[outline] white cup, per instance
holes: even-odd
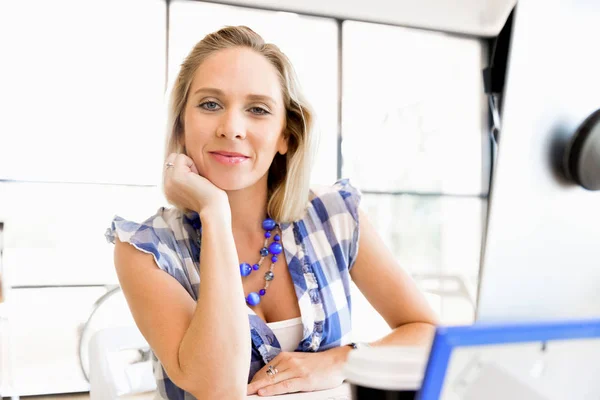
[[[420,389],[429,354],[429,347],[387,346],[379,346],[355,349],[351,351],[344,367],[344,372],[346,379],[352,386],[353,399],[358,400],[367,399],[371,400],[382,399],[404,399],[413,398],[416,392]]]

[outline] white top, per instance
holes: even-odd
[[[266,324],[274,333],[281,346],[281,350],[284,352],[293,352],[298,346],[303,337],[303,326],[301,317],[280,321],[269,323]]]

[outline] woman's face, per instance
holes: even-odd
[[[200,65],[194,75],[184,113],[184,133],[183,138],[188,157],[192,158],[200,174],[222,189],[228,191],[238,190],[249,187],[268,177],[268,170],[277,152],[283,154],[287,153],[287,142],[283,136],[286,118],[286,113],[277,71],[265,57],[248,48],[230,48],[215,52]]]

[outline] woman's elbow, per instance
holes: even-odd
[[[234,400],[246,398],[247,388],[247,377],[238,379],[233,378],[215,377],[207,377],[206,374],[198,374],[194,377],[181,373],[175,379],[171,379],[176,386],[191,394],[197,399],[230,399]]]

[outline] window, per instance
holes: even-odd
[[[363,190],[455,194],[479,196],[487,191],[488,181],[482,167],[485,141],[484,126],[486,122],[481,74],[483,57],[482,43],[476,40],[412,29],[346,21],[343,26],[343,115],[342,122],[344,175],[350,176]]]
[[[61,181],[95,183],[155,184],[162,167],[161,154],[164,131],[161,116],[163,112],[162,100],[165,82],[165,1],[143,0],[84,2],[73,0],[51,1],[25,1],[7,2],[0,10],[6,17],[0,27],[0,35],[3,39],[3,58],[11,61],[0,66],[0,103],[3,116],[0,120],[0,178],[24,181]]]
[[[114,213],[141,221],[153,213],[161,202],[156,185],[161,175],[164,126],[162,122],[166,61],[166,2],[161,0],[111,0],[88,2],[74,0],[26,1],[0,2],[0,47],[3,61],[0,65],[0,219],[4,224],[4,245],[3,264],[9,285],[30,287],[11,290],[6,302],[12,306],[10,358],[0,350],[0,362],[7,377],[0,384],[13,384],[16,392],[24,395],[87,390],[89,386],[79,371],[77,341],[78,327],[89,315],[92,304],[106,290],[92,286],[116,282],[111,248],[102,236]],[[44,285],[91,285],[87,287],[43,288]]]
[[[402,266],[418,280],[422,287],[432,285],[431,293],[447,293],[443,296],[428,293],[428,296],[444,322],[469,322],[473,317],[473,300],[478,273],[482,223],[486,206],[487,174],[484,169],[487,144],[485,133],[485,105],[481,77],[484,53],[482,43],[475,39],[405,28],[347,21],[343,23],[342,150],[343,174],[364,192],[362,206]],[[356,289],[356,309],[362,310],[370,307]],[[455,288],[456,298],[448,294],[448,277],[460,286]],[[357,334],[366,336],[373,334],[366,330]]]

